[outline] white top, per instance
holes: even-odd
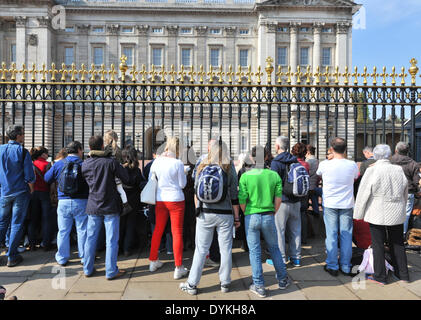
[[[359,172],[357,164],[353,161],[345,159],[334,159],[321,162],[317,171],[317,175],[321,176],[323,181],[323,203],[325,207],[336,209],[349,209],[354,207],[354,196],[353,191],[354,180],[358,178]]]
[[[186,186],[187,180],[186,176],[184,172],[184,165],[181,160],[169,157],[162,156],[156,158],[153,163],[150,170],[149,180],[153,171],[154,173],[155,171],[158,182],[157,190],[156,201],[163,201],[174,202],[181,201],[185,200],[183,191],[182,189]]]

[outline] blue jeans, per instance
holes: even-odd
[[[326,238],[325,242],[327,254],[326,264],[329,269],[338,270],[340,265],[342,271],[348,274],[351,270],[352,246],[353,220],[353,208],[349,209],[335,209],[324,207],[324,220],[326,232]],[[340,254],[339,265],[338,263],[338,231],[340,238]]]
[[[106,278],[113,278],[119,271],[117,264],[117,260],[119,244],[119,230],[120,218],[119,214],[112,214],[108,215],[88,215],[87,232],[87,237],[85,247],[85,256],[84,267],[83,267],[85,275],[91,275],[94,270],[94,264],[98,238],[102,225],[105,225],[106,245],[106,257],[105,261],[106,267]]]
[[[404,223],[404,235],[407,233],[409,224],[409,220],[414,206],[415,199],[415,195],[413,194],[408,194],[408,197],[406,209],[406,219]]]
[[[52,238],[52,225],[53,223],[52,218],[52,214],[50,198],[49,192],[34,191],[31,197],[31,201],[30,220],[28,227],[28,237],[30,245],[36,245],[38,233],[39,228],[42,227],[42,246],[47,247],[51,244]]]
[[[273,214],[268,215],[253,214],[245,216],[245,228],[248,246],[249,248],[249,257],[252,270],[252,275],[253,283],[259,287],[264,287],[264,281],[261,257],[260,234],[262,233],[267,244],[268,249],[272,258],[276,272],[276,278],[280,281],[284,279],[287,275],[286,268],[280,251],[278,245],[277,231],[275,225],[275,219]]]
[[[3,197],[0,198],[0,239],[5,239],[6,234],[10,225],[9,249],[7,254],[9,261],[14,261],[18,255],[17,249],[21,240],[23,233],[23,226],[27,211],[30,199],[30,194],[27,192],[25,192],[15,196]]]
[[[229,285],[231,282],[232,258],[233,229],[234,219],[233,215],[206,213],[201,213],[196,220],[196,235],[195,244],[196,244],[193,261],[188,279],[188,283],[193,286],[197,286],[200,281],[205,261],[214,236],[215,227],[218,233],[218,239],[221,256],[221,261],[219,271],[219,276],[221,285]]]
[[[58,227],[57,244],[58,250],[56,254],[56,261],[60,264],[68,263],[67,262],[70,256],[70,235],[74,220],[76,226],[78,242],[78,250],[79,256],[84,262],[84,248],[86,240],[87,228],[87,221],[88,217],[86,211],[87,199],[62,199],[58,201],[57,215]]]

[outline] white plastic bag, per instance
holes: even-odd
[[[140,200],[141,202],[153,205],[157,204],[156,203],[157,181],[157,180],[155,172],[151,172],[151,177],[141,193]]]

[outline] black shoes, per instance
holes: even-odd
[[[338,275],[338,270],[329,269],[326,264],[324,267],[324,270],[331,275],[335,277],[339,276]]]
[[[21,263],[23,261],[23,257],[21,255],[17,255],[15,259],[13,260],[8,260],[7,265],[9,267],[14,267]]]
[[[345,276],[353,277],[357,276],[357,273],[351,273],[353,272],[346,273],[340,269],[339,271]]]

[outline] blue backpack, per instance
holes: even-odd
[[[63,193],[66,196],[72,197],[78,194],[79,188],[79,176],[81,168],[80,164],[74,162],[68,161],[67,158],[64,162],[64,166],[59,176],[58,183],[58,187],[59,191]]]
[[[216,203],[224,200],[226,196],[227,192],[227,184],[228,180],[227,175],[220,166],[216,165],[208,165],[201,171],[196,179],[195,188],[196,195],[198,199],[201,203]]]
[[[287,196],[291,198],[295,197],[300,198],[304,197],[308,194],[310,186],[310,178],[308,173],[304,166],[299,163],[293,163],[286,166],[285,173],[286,173],[284,179],[283,193]]]

